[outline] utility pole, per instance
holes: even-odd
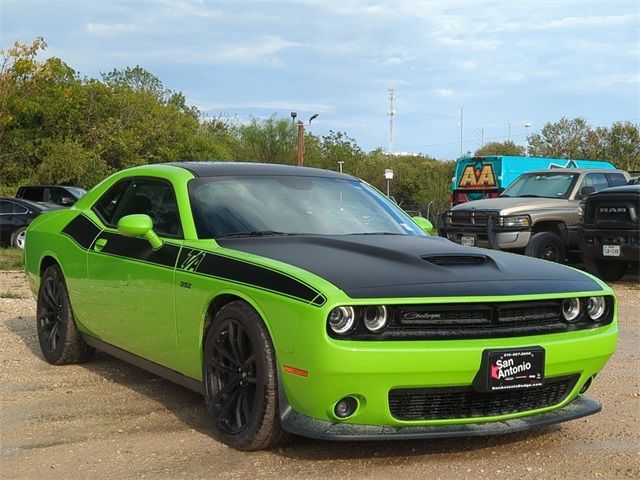
[[[528,132],[532,125],[531,123],[527,122],[523,124],[527,133],[526,138],[526,147],[525,156],[529,156],[529,137]]]
[[[393,153],[393,143],[394,139],[393,122],[394,116],[396,115],[395,106],[396,92],[394,88],[389,88],[388,90],[390,105],[388,113],[389,117],[389,134],[388,153]]]
[[[464,106],[462,105],[460,108],[460,157],[464,156],[463,155],[463,110]]]
[[[297,166],[304,166],[304,131],[305,125],[303,121],[299,120],[295,124],[297,127],[297,163],[296,161]],[[313,120],[320,115],[316,113],[310,117],[308,124],[309,126]],[[297,112],[291,112],[291,116],[294,121],[297,116]]]
[[[511,141],[511,124],[509,121],[508,126],[508,141]]]
[[[480,147],[484,146],[484,128],[483,126],[479,128],[478,127],[477,131],[479,138],[480,142]]]

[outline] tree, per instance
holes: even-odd
[[[545,124],[540,133],[533,133],[528,138],[529,148],[529,152],[531,156],[566,158],[578,159],[583,158],[587,158],[591,152],[589,146],[592,139],[591,129],[586,120],[582,117],[578,117],[570,120],[563,116],[558,122]]]
[[[240,137],[247,156],[246,159],[267,163],[286,163],[290,164],[295,163],[295,145],[297,133],[296,127],[290,121],[283,119],[278,119],[274,113],[270,118],[263,120],[254,119],[247,125],[240,126]]]
[[[477,156],[503,155],[508,156],[522,156],[525,154],[525,150],[524,146],[516,145],[511,139],[503,142],[490,142],[484,145],[476,151],[474,155]]]

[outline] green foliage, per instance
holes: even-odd
[[[640,130],[638,125],[628,122],[615,122],[609,128],[605,127],[591,128],[584,118],[568,119],[564,117],[557,122],[545,124],[540,133],[535,133],[529,136],[530,154],[534,156],[582,159],[593,159],[609,161],[621,169],[640,170]]]
[[[270,118],[263,120],[254,119],[247,125],[242,125],[239,130],[241,143],[244,147],[245,157],[261,163],[279,163],[290,164],[295,163],[295,149],[297,134],[297,128],[292,122],[282,119],[278,119],[274,114]]]
[[[476,151],[474,155],[477,156],[503,155],[508,156],[521,156],[525,155],[525,148],[519,145],[517,145],[512,141],[508,140],[503,142],[490,142],[484,145]]]

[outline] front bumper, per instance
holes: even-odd
[[[486,221],[486,225],[445,225],[445,216],[443,213],[438,220],[438,234],[458,244],[462,244],[462,237],[473,237],[475,240],[474,246],[499,250],[513,250],[522,249],[526,247],[531,237],[531,229],[509,228],[500,227],[495,224],[495,219],[497,215],[489,215]]]
[[[281,411],[281,422],[284,429],[291,433],[312,438],[326,440],[383,440],[394,439],[401,440],[458,437],[480,436],[513,433],[532,429],[541,428],[567,421],[573,420],[597,413],[601,410],[601,405],[596,401],[581,395],[563,408],[544,413],[502,421],[433,426],[427,425],[400,427],[373,425],[363,425],[324,421],[308,417],[294,411],[290,407]]]
[[[581,251],[582,249],[584,259],[602,259],[614,261],[625,261],[636,262],[640,261],[640,231],[627,229],[622,230],[616,229],[582,228],[579,234]],[[616,245],[620,246],[620,256],[613,257],[603,255],[603,245]]]
[[[284,398],[293,411],[282,417],[291,416],[289,429],[296,430],[303,427],[295,425],[320,425],[324,423],[357,426],[353,432],[368,432],[369,427],[359,431],[360,426],[375,426],[380,432],[409,427],[435,427],[484,423],[500,423],[527,417],[548,418],[538,416],[566,407],[574,401],[585,384],[602,369],[615,350],[617,338],[617,322],[598,328],[565,333],[506,338],[432,341],[343,341],[326,338],[322,341],[313,336],[299,337],[295,352],[287,353],[282,352],[278,354]],[[462,415],[458,418],[403,420],[392,415],[389,400],[390,392],[395,389],[455,387],[469,387],[480,370],[484,349],[513,349],[539,346],[545,349],[545,376],[549,378],[573,375],[579,377],[564,399],[556,404],[504,414],[476,417]],[[337,402],[345,396],[354,396],[360,405],[353,415],[345,420],[338,419],[333,412]],[[284,364],[306,370],[307,376],[295,375],[284,371]],[[343,432],[336,426],[328,430]],[[458,431],[447,428],[442,432]],[[491,431],[491,427],[482,427],[486,431]],[[517,422],[509,425],[523,425]]]

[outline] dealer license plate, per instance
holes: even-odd
[[[531,347],[522,349],[506,350],[485,350],[486,361],[482,363],[486,365],[487,391],[491,392],[498,391],[506,391],[516,389],[523,389],[542,386],[544,381],[545,351],[540,347]]]
[[[474,246],[475,244],[475,237],[471,237],[463,236],[462,235],[461,240],[462,245],[467,246]]]
[[[606,256],[620,256],[621,252],[620,247],[619,245],[603,245],[603,255]]]

